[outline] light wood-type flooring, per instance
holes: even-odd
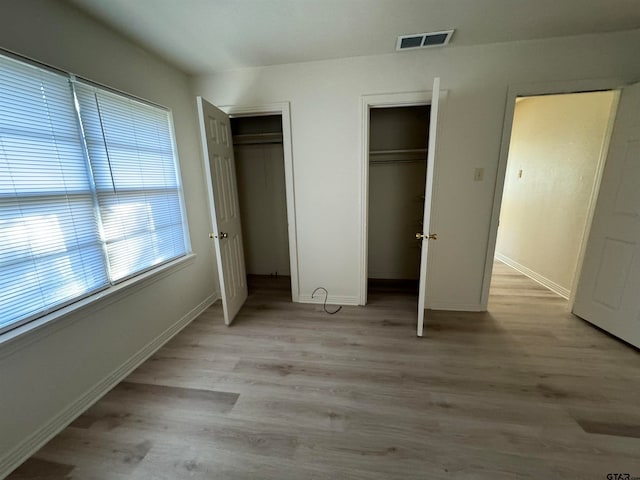
[[[320,306],[290,303],[286,279],[259,279],[233,327],[224,327],[220,304],[214,305],[11,475],[9,479],[333,479],[387,480],[392,479],[604,479],[614,471],[640,477],[640,356],[637,351],[568,313],[566,301],[502,264],[497,263],[488,313],[428,312],[424,339],[416,338],[416,297],[395,292],[371,292],[368,307],[345,307],[336,315],[326,315]]]

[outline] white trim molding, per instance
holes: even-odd
[[[338,296],[329,294],[329,295],[325,304],[330,305],[359,306],[359,298],[356,296]],[[321,304],[325,303],[325,297],[324,292],[319,292],[312,298],[311,294],[301,294],[299,298],[299,303],[314,304]]]
[[[196,254],[190,253],[150,271],[141,274],[117,285],[113,286],[63,308],[4,333],[0,337],[0,358],[11,355],[17,350],[25,347],[57,331],[82,318],[90,315],[141,290],[191,264],[195,261]],[[77,314],[82,312],[82,316]]]
[[[361,95],[361,149],[360,156],[361,160],[360,171],[360,211],[359,215],[360,229],[360,246],[359,253],[360,259],[359,292],[358,305],[366,306],[367,300],[368,262],[368,212],[369,190],[369,162],[370,158],[369,145],[369,113],[371,108],[420,106],[431,104],[432,94],[431,90],[419,91]],[[440,90],[440,111],[444,111],[448,90]],[[434,167],[434,185],[437,185],[437,163]],[[424,201],[430,201],[433,209],[435,208],[433,200],[435,196],[432,191],[432,198]],[[432,253],[429,252],[429,259]]]
[[[470,312],[483,312],[487,310],[479,303],[469,304],[461,304],[441,302],[431,302],[431,303],[427,312],[430,310],[437,311],[447,311]],[[428,323],[428,312],[425,317]]]
[[[273,115],[282,115],[285,184],[288,228],[290,266],[292,302],[301,302],[300,298],[299,275],[296,216],[293,152],[292,145],[290,102],[287,101],[262,105],[227,105],[218,107],[231,117],[239,117]]]
[[[495,257],[496,259],[521,273],[541,285],[562,297],[569,300],[570,290],[564,287],[536,272],[510,258],[496,252]]]
[[[499,158],[495,181],[493,203],[485,257],[485,263],[480,302],[485,310],[487,309],[496,246],[498,229],[505,179],[516,101],[517,97],[600,91],[607,91],[617,90],[626,83],[620,78],[606,78],[604,79],[591,79],[517,84],[509,86],[507,93]],[[590,201],[588,219],[584,234],[587,238],[590,230],[597,191],[595,187]],[[578,265],[576,271],[577,275],[581,270],[582,262],[587,241],[583,241]],[[598,168],[603,168],[606,151],[603,152]],[[602,173],[602,169],[597,175],[597,184]],[[572,309],[572,301],[570,301],[569,309]],[[574,278],[574,287],[576,282]]]
[[[0,478],[4,478],[37,451],[46,443],[65,428],[79,416],[113,388],[153,354],[210,306],[217,301],[216,295],[210,295],[171,326],[150,342],[111,373],[97,383],[44,425],[15,447],[0,459]]]

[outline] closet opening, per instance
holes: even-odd
[[[427,166],[427,144],[429,135],[430,105],[413,105],[398,107],[372,107],[369,111],[368,237],[368,253],[367,257],[368,273],[367,284],[368,302],[373,303],[390,294],[418,296],[421,249],[422,240],[416,239],[416,232],[423,232],[422,226],[425,198],[425,182]]]
[[[291,301],[291,277],[284,161],[282,115],[257,115],[255,116],[240,116],[230,118],[235,161],[236,174],[248,289],[249,295],[258,291],[269,295],[287,297],[287,301]]]

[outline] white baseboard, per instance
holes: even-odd
[[[482,312],[487,310],[480,303],[468,304],[461,304],[447,303],[433,302],[426,306],[427,309],[433,310],[454,311],[477,312]]]
[[[526,276],[562,297],[568,299],[570,295],[570,290],[537,273],[532,270],[505,256],[496,252],[495,254],[495,258],[505,264],[511,267]]]
[[[355,306],[359,305],[359,298],[356,296],[338,296],[329,294],[327,301],[327,305],[342,305]],[[319,291],[312,299],[311,294],[300,294],[298,299],[299,303],[318,304],[323,304],[325,299],[325,295],[324,291]]]
[[[454,304],[434,302],[426,307],[427,309],[436,310],[465,311],[476,312],[487,311],[481,304],[477,303],[471,304]],[[359,301],[359,297],[353,296],[336,296],[330,294],[327,303],[329,305],[335,305],[356,306],[360,305]],[[300,294],[299,303],[320,304],[324,303],[324,292],[318,292],[313,299],[310,294]]]
[[[139,351],[82,395],[52,419],[19,444],[0,459],[0,479],[4,478],[43,446],[47,442],[70,424],[75,419],[107,393],[147,359],[211,305],[218,300],[218,294],[214,293],[208,297]]]

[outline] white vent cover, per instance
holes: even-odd
[[[442,31],[423,33],[399,36],[397,40],[396,49],[398,51],[402,51],[411,49],[428,48],[442,46],[448,44],[454,32],[454,29]]]

